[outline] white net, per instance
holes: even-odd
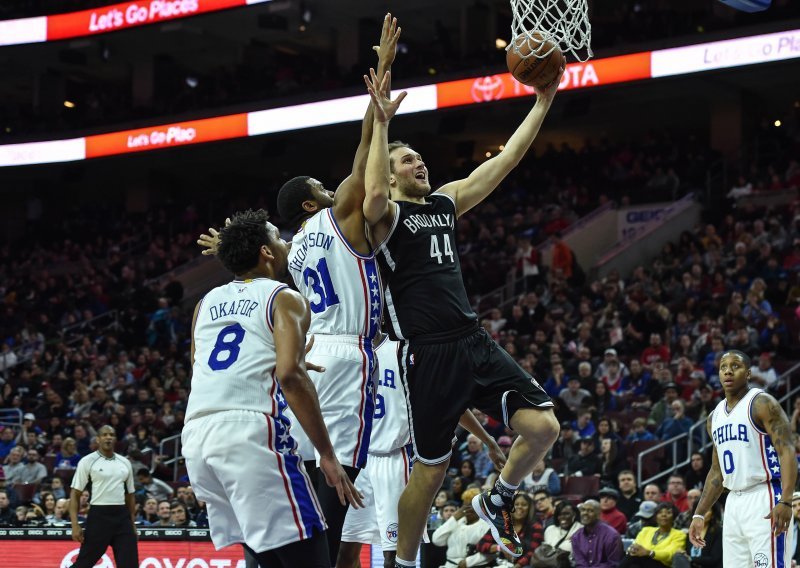
[[[520,56],[544,58],[558,45],[563,53],[571,53],[578,61],[585,61],[592,57],[591,44],[591,26],[588,15],[588,0],[510,0],[513,12],[512,29],[512,40],[506,49],[514,49]],[[553,41],[553,47],[546,50],[538,48],[542,39]],[[520,46],[528,42],[529,49],[520,53]],[[523,35],[527,38],[516,41],[513,40]]]

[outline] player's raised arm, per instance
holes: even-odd
[[[689,528],[689,538],[692,544],[701,548],[705,546],[705,541],[702,537],[702,532],[704,525],[704,516],[718,500],[723,491],[723,478],[716,449],[712,449],[712,463],[705,482],[701,496],[696,507],[693,519]],[[707,419],[707,432],[711,438],[711,432],[712,414]]]
[[[795,489],[798,468],[791,430],[788,418],[778,402],[772,395],[763,392],[756,395],[753,400],[753,415],[757,424],[761,424],[769,436],[778,458],[782,491],[777,503],[766,518],[771,518],[773,531],[776,535],[788,530],[792,515],[791,497]]]
[[[407,93],[402,91],[394,101],[390,100],[388,91],[391,78],[390,72],[386,72],[378,85],[379,79],[374,70],[370,68],[370,77],[363,76],[372,101],[371,105],[374,109],[373,133],[365,175],[365,196],[363,204],[364,217],[369,224],[373,225],[382,219],[386,214],[391,202],[389,198],[390,176],[388,144],[388,132],[389,122],[396,112]]]
[[[335,194],[334,209],[341,217],[360,209],[364,196],[364,179],[368,153],[371,145],[373,130],[374,109],[372,102],[368,107],[363,120],[361,138],[356,151],[351,174],[341,182]],[[396,54],[397,44],[401,31],[397,24],[397,20],[388,12],[383,21],[382,31],[379,45],[374,48],[379,56],[377,75],[380,81],[390,69]]]
[[[329,485],[336,488],[342,505],[348,502],[355,507],[363,506],[362,500],[344,471],[336,456],[323,420],[315,387],[308,376],[305,363],[305,337],[310,324],[310,313],[305,299],[296,292],[286,289],[276,296],[273,315],[274,327],[273,335],[276,349],[276,362],[275,373],[287,402],[310,440],[321,456],[320,467]]]
[[[443,186],[437,191],[451,196],[456,204],[456,213],[459,217],[484,200],[519,163],[527,152],[538,133],[559,86],[564,69],[563,64],[558,77],[547,89],[537,92],[536,103],[520,125],[505,144],[504,150],[491,159],[478,166],[467,178],[451,182]]]

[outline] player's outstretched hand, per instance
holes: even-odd
[[[331,487],[335,487],[341,504],[344,506],[348,504],[355,508],[363,508],[363,496],[355,488],[336,457],[321,457],[319,467],[325,477],[326,483]]]
[[[397,19],[392,17],[391,13],[387,13],[383,21],[382,30],[379,46],[373,46],[373,50],[377,52],[380,62],[384,64],[384,68],[388,69],[395,59],[398,41],[402,30],[397,25]]]
[[[772,508],[771,513],[764,517],[766,519],[771,519],[772,527],[773,532],[776,536],[788,530],[791,521],[792,513],[792,507],[779,504]]]
[[[704,527],[704,520],[700,518],[693,518],[690,525],[688,534],[690,542],[695,546],[700,548],[704,548],[706,544],[705,540],[702,537],[702,531]]]
[[[209,228],[209,234],[201,234],[196,243],[205,248],[202,252],[203,255],[216,255],[217,253],[219,242],[220,242],[219,231],[212,227],[213,228]],[[231,225],[231,219],[226,217],[225,226]]]
[[[379,82],[374,69],[370,68],[370,76],[365,75],[364,78],[366,84],[372,101],[376,120],[380,122],[388,122],[394,116],[403,100],[408,95],[406,91],[401,92],[393,102],[389,97],[388,92],[391,79],[391,72],[385,73],[382,80]]]
[[[325,371],[325,367],[314,364],[306,360],[306,369],[309,370],[321,373]],[[311,335],[305,347],[305,354],[307,355],[313,347],[314,343],[314,335]]]
[[[538,99],[544,99],[551,100],[555,97],[565,70],[566,62],[564,59],[560,68],[557,78],[553,80],[547,88],[541,90],[536,87],[535,91]]]

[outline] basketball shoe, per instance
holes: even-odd
[[[522,555],[522,544],[513,527],[513,521],[508,507],[504,505],[499,495],[493,495],[489,489],[473,497],[471,504],[476,514],[489,525],[492,535],[499,548],[504,552],[516,558]]]

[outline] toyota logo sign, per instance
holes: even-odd
[[[504,85],[501,76],[497,75],[487,76],[475,79],[472,86],[471,91],[472,98],[476,102],[485,102],[499,100],[503,97],[504,91]]]

